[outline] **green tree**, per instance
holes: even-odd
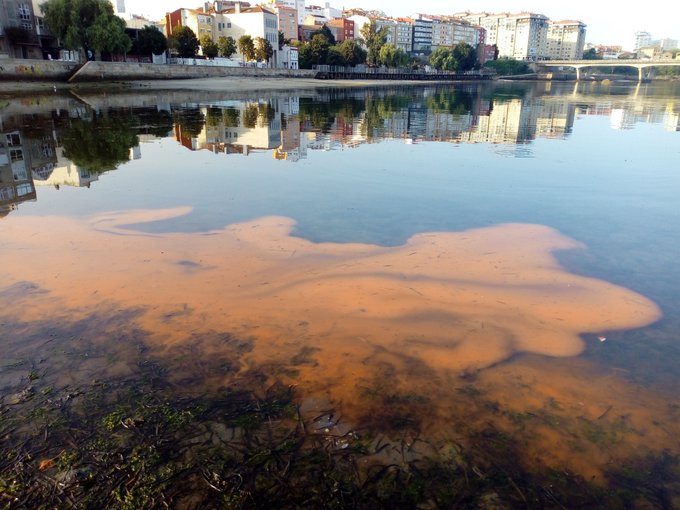
[[[354,66],[365,63],[367,56],[366,52],[356,40],[348,39],[336,46],[339,50],[343,57],[345,65]]]
[[[332,32],[325,23],[321,28],[311,33],[310,39],[317,35],[317,34],[325,36],[327,40],[329,45],[332,46],[336,44],[336,40]]]
[[[343,66],[347,65],[346,61],[340,49],[340,45],[329,46],[329,49],[326,60],[326,64],[334,66]]]
[[[298,61],[300,69],[311,69],[313,64],[313,59],[311,50],[310,43],[303,43],[305,42],[296,44],[298,51]]]
[[[387,43],[382,46],[379,53],[379,64],[389,67],[404,67],[408,66],[410,59],[406,53],[401,49],[395,47],[392,43]]]
[[[65,48],[72,50],[81,50],[85,55],[89,51],[102,52],[125,53],[131,48],[132,42],[124,31],[125,25],[123,21],[114,14],[112,4],[107,0],[48,0],[40,6],[47,26]]]
[[[326,63],[327,58],[330,46],[327,38],[322,34],[315,34],[309,43],[309,47],[312,64],[321,65]]]
[[[169,41],[169,46],[175,50],[181,58],[192,58],[196,56],[199,48],[199,41],[192,29],[186,26],[182,26],[174,29]]]
[[[238,39],[238,47],[239,51],[243,56],[246,61],[254,60],[256,56],[254,42],[251,36],[246,34],[242,36]]]
[[[285,34],[281,31],[279,29],[278,34],[278,44],[279,50],[282,50],[283,48],[286,44],[290,44],[290,40],[285,38]]]
[[[445,47],[439,47],[433,51],[429,58],[429,64],[437,70],[452,71],[456,70],[457,63],[451,48]]]
[[[497,60],[485,62],[484,67],[495,70],[499,76],[527,74],[531,72],[529,66],[526,62],[504,57]]]
[[[200,44],[202,51],[203,55],[207,58],[212,59],[218,55],[219,51],[218,45],[213,40],[211,36],[205,33],[200,40]]]
[[[236,41],[230,36],[221,36],[218,40],[218,47],[220,57],[230,58],[237,50]]]
[[[453,49],[453,55],[457,63],[456,71],[468,71],[474,69],[477,62],[477,58],[476,51],[474,47],[464,42],[459,42]]]
[[[596,60],[601,58],[598,54],[596,49],[594,48],[588,48],[590,49],[584,51],[582,58],[585,60]]]
[[[88,36],[91,49],[97,52],[104,52],[116,54],[126,54],[132,47],[132,41],[125,31],[126,26],[125,21],[114,15],[109,16],[100,16],[96,18],[94,23],[88,30]]]
[[[367,48],[367,62],[370,64],[375,65],[379,64],[379,56],[380,50],[387,40],[387,28],[385,27],[378,29],[375,21],[371,19],[370,23],[365,24],[360,31]]]
[[[151,54],[158,55],[162,54],[167,48],[167,40],[165,36],[157,27],[153,26],[147,25],[138,32],[138,37],[134,44],[135,53],[142,55],[147,55]]]
[[[256,60],[268,63],[273,55],[273,47],[269,41],[261,37],[256,37],[254,42],[255,44],[255,56]]]
[[[63,147],[64,156],[70,159],[76,165],[84,168],[93,173],[98,173],[116,169],[120,164],[129,160],[129,150],[138,144],[138,139],[134,126],[139,125],[139,121],[129,114],[108,112],[107,113],[95,114],[92,119],[75,119],[59,134]]]

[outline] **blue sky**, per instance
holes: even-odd
[[[638,30],[646,30],[656,39],[665,38],[680,39],[680,2],[672,0],[651,0],[641,3],[606,2],[594,0],[570,0],[562,2],[549,2],[538,0],[469,0],[465,2],[436,0],[419,0],[417,12],[436,14],[449,14],[462,11],[514,12],[529,11],[544,14],[553,20],[574,19],[584,22],[587,26],[587,42],[606,44],[619,44],[627,48],[631,46],[634,32]],[[194,8],[203,4],[200,0],[125,0],[128,13],[147,15],[154,19],[160,19],[166,11],[170,11],[180,7],[189,7]],[[351,4],[345,4],[346,0],[330,1],[332,6],[338,8],[358,6],[367,9],[379,9],[392,16],[409,16],[415,13],[413,0],[356,0]],[[307,4],[324,5],[326,0],[307,0]],[[259,2],[255,0],[249,0],[254,4]]]

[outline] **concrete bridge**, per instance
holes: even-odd
[[[642,81],[644,76],[643,71],[648,68],[657,67],[666,67],[675,66],[680,67],[680,59],[668,60],[652,60],[630,59],[622,60],[563,60],[543,61],[533,62],[531,65],[536,68],[547,67],[573,67],[576,71],[576,78],[578,82],[581,78],[581,69],[591,67],[632,67],[638,69],[638,80]]]

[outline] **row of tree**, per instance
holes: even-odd
[[[199,40],[194,32],[187,26],[177,28],[168,40],[157,28],[148,26],[138,32],[134,43],[125,31],[125,22],[114,14],[111,2],[107,0],[48,0],[41,6],[46,24],[66,49],[81,50],[91,58],[98,53],[125,54],[131,51],[138,55],[160,54],[168,48],[183,58],[195,57],[200,49],[205,57],[212,58],[219,56],[229,58],[238,51],[242,54],[245,60],[268,62],[273,55],[273,47],[269,41],[261,37],[242,36],[236,41],[231,37],[222,37],[216,42],[206,34]],[[405,67],[417,65],[406,52],[387,41],[387,31],[385,27],[379,28],[372,20],[361,28],[362,40],[346,40],[338,45],[331,31],[326,25],[313,33],[310,42],[296,42],[299,52],[299,64],[302,69],[323,64],[342,66],[354,66],[365,63],[372,66]],[[476,63],[475,49],[466,44],[462,43],[453,48],[439,48],[430,56],[429,64],[438,70],[465,71],[473,68]],[[280,32],[279,48],[285,43]]]

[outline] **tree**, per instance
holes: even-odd
[[[477,62],[477,57],[475,48],[464,42],[459,42],[453,49],[453,55],[457,63],[456,71],[465,71],[472,70],[475,66]]]
[[[157,27],[153,26],[147,25],[138,32],[138,37],[134,45],[135,53],[141,55],[147,55],[151,54],[158,55],[162,54],[167,48],[168,44],[165,36]]]
[[[200,44],[202,51],[203,55],[207,58],[212,59],[218,55],[219,51],[218,45],[213,40],[211,36],[205,33],[200,40]]]
[[[429,59],[429,64],[436,69],[447,71],[456,71],[456,64],[457,64],[452,51],[451,48],[445,47],[439,47],[433,51]]]
[[[273,48],[270,42],[262,37],[255,37],[255,56],[256,60],[268,63],[273,55]]]
[[[347,65],[339,45],[331,46],[330,45],[326,60],[326,65],[337,66],[343,66]]]
[[[238,39],[238,48],[240,52],[243,56],[246,61],[254,60],[256,55],[255,52],[255,48],[253,40],[251,36],[246,34],[242,36]]]
[[[278,33],[278,42],[279,50],[282,50],[285,45],[290,43],[290,40],[286,39],[284,34],[283,31],[279,30]]]
[[[582,58],[585,60],[593,60],[600,59],[600,58],[595,48],[588,48],[590,49],[584,51]]]
[[[91,27],[87,31],[90,47],[96,52],[104,52],[118,54],[125,54],[132,48],[132,41],[125,32],[126,25],[124,20],[114,15],[109,16],[98,16]]]
[[[429,62],[432,67],[441,70],[461,72],[473,69],[477,61],[476,52],[473,47],[461,41],[454,48],[442,47],[437,48],[430,56]]]
[[[531,73],[529,66],[526,62],[503,57],[497,60],[485,62],[484,67],[494,69],[500,76],[517,75]]]
[[[174,29],[169,42],[169,46],[176,50],[178,54],[181,58],[192,58],[196,56],[199,46],[199,42],[194,32],[188,26],[181,26]]]
[[[132,42],[125,32],[125,23],[114,14],[112,4],[107,0],[47,0],[41,7],[45,22],[52,34],[56,36],[64,47],[71,50],[82,50],[85,55],[89,51],[101,52],[124,53],[131,49]]]
[[[379,63],[388,67],[405,67],[409,64],[410,60],[407,54],[401,49],[395,47],[392,43],[387,43],[382,46],[379,52]]]
[[[318,34],[325,36],[327,40],[329,45],[332,46],[336,44],[336,40],[333,34],[325,23],[321,28],[311,33],[311,38]]]
[[[221,36],[218,40],[218,47],[220,57],[230,58],[237,50],[236,41],[230,36]]]
[[[365,63],[366,62],[367,54],[358,42],[352,39],[347,39],[336,46],[344,59],[345,65],[354,66]]]
[[[387,40],[387,28],[385,27],[378,29],[375,21],[373,20],[363,26],[360,33],[363,38],[367,48],[367,61],[369,64],[376,65],[379,63],[379,54],[380,50]]]
[[[312,63],[318,65],[325,64],[327,59],[330,45],[327,38],[322,34],[315,34],[312,38],[309,44],[310,55]]]
[[[140,122],[133,116],[112,112],[107,113],[95,113],[91,119],[76,118],[60,133],[60,138],[63,148],[64,156],[70,159],[75,164],[93,173],[99,173],[115,169],[122,163],[129,160],[129,150],[139,143],[135,128]]]

